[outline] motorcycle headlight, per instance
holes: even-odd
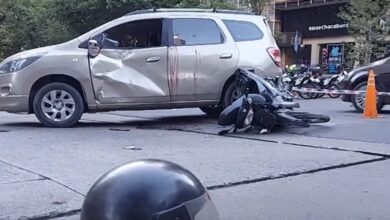
[[[43,56],[34,56],[32,57],[28,57],[9,61],[0,65],[0,74],[3,74],[15,72],[22,70],[30,65],[36,61]]]

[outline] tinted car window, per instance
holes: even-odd
[[[218,44],[223,43],[224,39],[217,24],[213,20],[209,19],[174,19],[173,22],[173,29],[174,45],[178,46],[185,45],[197,45],[214,44]]]
[[[119,25],[108,30],[103,33],[105,36],[106,40],[103,40],[103,48],[122,48],[129,49],[142,48],[157,47],[162,45],[161,41],[162,33],[162,19],[151,19],[149,20],[145,20],[135,21]]]
[[[258,40],[262,39],[264,35],[262,31],[253,23],[245,21],[229,20],[225,20],[223,21],[236,42],[243,41],[247,41]]]

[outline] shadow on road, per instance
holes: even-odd
[[[208,124],[215,124],[217,127],[217,120],[213,118],[209,117],[205,115],[196,115],[192,116],[168,116],[157,118],[143,118],[137,119],[127,120],[127,117],[123,117],[123,120],[116,122],[98,120],[82,119],[74,128],[91,127],[97,127],[101,128],[108,127],[106,128],[117,127],[128,127],[151,128],[165,126],[171,126],[178,125],[182,126],[185,125],[192,126]],[[12,122],[10,123],[3,123],[2,126],[13,127],[19,127],[42,128],[46,128],[41,123],[37,122]]]
[[[332,122],[334,118],[336,122],[338,118],[350,118],[363,119],[363,113],[356,112],[355,110],[345,109],[337,109],[335,110],[330,111],[326,111],[316,110],[318,111],[311,110],[307,110],[307,112],[310,112],[327,115],[331,117],[331,120]],[[388,109],[378,112],[379,118],[383,117],[384,118],[389,118],[390,114],[390,110],[386,110]]]

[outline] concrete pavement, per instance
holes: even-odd
[[[308,174],[258,183],[234,187],[226,189],[213,191],[212,195],[216,202],[221,213],[223,219],[267,219],[271,220],[292,219],[314,219],[318,220],[341,219],[351,219],[355,220],[364,219],[389,219],[390,213],[388,206],[390,191],[390,176],[388,170],[390,165],[390,161],[381,161],[374,163],[354,166],[341,169],[336,169],[314,174]]]
[[[222,137],[215,134],[222,129],[216,125],[216,121],[207,117],[197,109],[131,112],[116,112],[85,115],[82,121],[76,128],[66,129],[51,129],[42,127],[32,115],[13,115],[0,112],[0,219],[51,219],[57,217],[66,220],[78,219],[78,213],[85,195],[94,181],[104,173],[114,167],[132,160],[147,158],[156,158],[169,160],[180,164],[193,171],[209,188],[223,219],[229,220],[238,219],[382,219],[389,215],[386,204],[390,203],[390,194],[388,181],[390,174],[386,170],[390,153],[390,139],[386,134],[390,127],[389,113],[385,113],[380,119],[372,120],[363,119],[359,114],[353,113],[348,105],[337,100],[324,99],[320,100],[301,101],[303,109],[315,113],[329,114],[333,120],[329,123],[305,129],[289,128],[279,129],[270,135],[239,134],[229,137]],[[133,146],[141,149],[136,151],[128,149]]]

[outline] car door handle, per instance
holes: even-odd
[[[161,58],[157,56],[153,57],[150,57],[146,59],[147,60],[145,61],[149,63],[156,62],[160,61]]]
[[[228,59],[232,58],[232,54],[230,53],[224,53],[226,54],[221,54],[220,57],[220,59]]]

